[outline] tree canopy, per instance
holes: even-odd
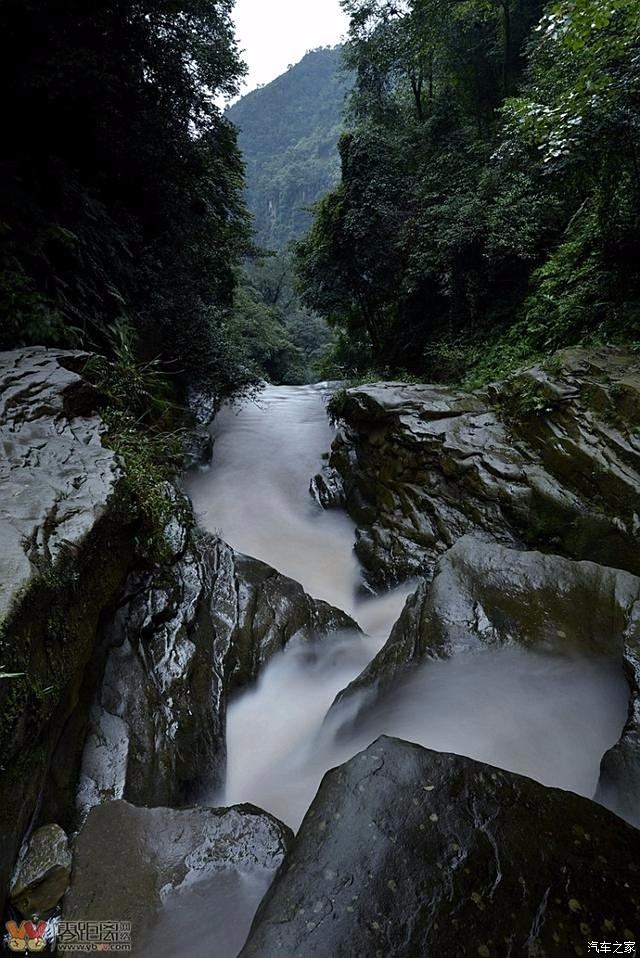
[[[351,22],[347,59],[357,75],[347,128],[341,140],[342,182],[317,205],[312,229],[298,247],[298,270],[308,305],[327,317],[340,334],[336,371],[402,370],[434,376],[459,375],[474,367],[485,376],[552,347],[598,338],[610,341],[639,338],[639,135],[640,3],[636,0],[563,0],[545,5],[534,0],[406,0],[342,0]]]
[[[248,246],[249,229],[242,196],[243,168],[234,130],[217,105],[220,96],[235,94],[244,69],[238,56],[230,16],[233,0],[94,0],[3,0],[0,10],[0,71],[4,139],[0,165],[0,346],[36,342],[104,345],[114,324],[125,322],[134,328],[144,354],[160,356],[179,373],[231,390],[246,376],[225,347],[220,313],[232,300],[236,265]]]

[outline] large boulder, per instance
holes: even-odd
[[[334,442],[329,465],[311,486],[323,506],[345,504],[358,526],[356,550],[370,582],[380,586],[414,575],[431,575],[436,559],[466,533],[487,534],[502,544],[523,544],[640,573],[640,361],[637,355],[611,349],[591,350],[573,349],[557,354],[545,364],[531,367],[477,395],[443,387],[386,383],[349,389],[339,409],[342,425]]]
[[[79,353],[33,348],[0,353],[0,671],[19,674],[0,680],[0,832],[3,838],[0,854],[0,900],[4,895],[17,851],[35,809],[55,749],[78,702],[86,668],[93,652],[99,617],[120,589],[133,555],[133,533],[126,520],[113,514],[121,472],[114,453],[102,445],[103,422],[92,409],[93,396],[86,390],[79,372],[88,357]]]
[[[350,723],[374,704],[398,678],[428,659],[444,658],[483,646],[517,645],[525,648],[608,655],[622,664],[630,686],[630,712],[620,740],[603,758],[599,794],[609,805],[629,820],[640,823],[640,578],[623,571],[537,552],[521,552],[467,535],[461,538],[438,562],[432,582],[424,580],[408,601],[385,646],[358,677],[335,701],[334,714],[350,700],[353,706],[348,712]]]
[[[67,890],[70,878],[72,861],[68,838],[65,832],[56,824],[49,824],[36,829],[24,846],[18,860],[10,888],[10,899],[13,906],[26,918],[47,913],[56,907]]]
[[[543,787],[529,779],[458,756],[433,752],[413,744],[383,737],[345,764],[327,773],[297,836],[283,869],[262,902],[241,958],[270,958],[314,955],[329,958],[413,958],[418,955],[458,955],[473,958],[504,958],[508,955],[587,955],[590,941],[629,942],[637,940],[637,921],[640,910],[640,832],[597,805],[570,793]]]
[[[254,681],[270,658],[291,644],[311,642],[349,631],[359,631],[356,623],[343,613],[307,595],[301,585],[255,559],[238,554],[220,539],[190,532],[183,534],[174,533],[175,553],[166,565],[130,576],[115,614],[105,622],[103,640],[110,648],[103,677],[91,707],[88,732],[82,760],[78,803],[81,815],[98,802],[121,797],[135,804],[179,806],[194,801],[205,786],[212,790],[224,785],[226,701],[232,692]]]
[[[293,837],[292,832],[275,818],[249,805],[218,809],[196,808],[179,810],[137,808],[121,800],[93,807],[77,839],[70,890],[63,901],[63,921],[114,921],[131,923],[131,954],[151,958],[173,958],[185,949],[226,958],[236,955],[245,938],[257,904],[281,866]],[[228,901],[228,890],[233,887],[238,898],[232,906]],[[64,943],[61,939],[58,950],[65,954]],[[225,907],[234,907],[233,913],[225,914]]]

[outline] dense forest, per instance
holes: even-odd
[[[545,5],[534,0],[470,0],[444,3],[433,0],[342,0],[351,18],[347,60],[357,77],[345,134],[341,137],[342,182],[316,206],[313,229],[298,248],[298,269],[306,303],[328,319],[339,335],[331,364],[334,375],[365,375],[371,371],[481,381],[554,348],[579,342],[637,340],[640,334],[640,5],[634,0],[556,0]]]
[[[450,0],[342,0],[351,24],[342,64],[342,49],[313,51],[285,75],[224,111],[219,104],[237,95],[243,72],[231,23],[232,0],[144,0],[136,4],[100,0],[92,5],[54,0],[4,0],[0,10],[3,146],[0,162],[0,347],[40,343],[134,352],[142,361],[156,361],[179,382],[206,386],[220,398],[243,391],[265,377],[277,382],[388,373],[479,382],[559,346],[583,341],[635,341],[639,338],[640,238],[640,55],[639,0]],[[338,151],[334,152],[345,92],[353,82]],[[307,235],[300,240],[312,201],[315,215]],[[297,239],[295,282],[288,241]]]
[[[236,94],[245,69],[238,56],[230,15],[234,0],[143,0],[134,4],[111,0],[87,3],[76,0],[4,0],[0,8],[0,59],[3,141],[0,163],[0,347],[34,343],[78,345],[113,351],[133,342],[140,357],[158,358],[175,378],[212,385],[223,395],[243,387],[251,375],[225,330],[224,312],[232,300],[237,267],[250,246],[250,226],[243,198],[243,167],[235,130],[217,105],[218,98]]]
[[[303,303],[294,276],[291,243],[301,238],[312,222],[311,207],[340,181],[338,144],[347,95],[354,80],[344,61],[341,47],[314,50],[272,82],[246,95],[226,110],[226,116],[237,126],[239,143],[246,166],[245,198],[252,221],[256,249],[240,269],[230,324],[236,341],[240,343],[247,363],[257,376],[278,383],[299,384],[320,377],[322,360],[334,337],[325,321]]]

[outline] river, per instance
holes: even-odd
[[[323,721],[335,695],[357,675],[385,641],[413,583],[381,597],[367,597],[362,590],[353,550],[354,528],[346,514],[322,511],[308,494],[309,479],[321,466],[334,435],[325,413],[326,391],[321,387],[268,387],[257,402],[223,409],[213,425],[215,444],[213,466],[190,476],[187,487],[202,527],[220,534],[233,548],[263,560],[301,583],[309,593],[347,611],[361,624],[367,638],[338,637],[311,648],[294,648],[273,659],[257,684],[231,702],[227,719],[228,773],[225,794],[208,796],[212,804],[252,802],[297,828],[326,770],[344,761],[384,731],[438,750],[461,753],[591,797],[595,790],[601,756],[618,738],[626,716],[628,689],[621,669],[609,660],[528,652],[510,648],[460,655],[419,668],[349,739],[336,741],[332,727]]]

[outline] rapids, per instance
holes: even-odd
[[[272,661],[256,686],[237,697],[227,713],[228,767],[226,794],[208,797],[218,803],[253,802],[297,828],[326,770],[342,762],[385,732],[443,751],[452,751],[528,775],[546,784],[593,796],[602,753],[618,739],[626,714],[628,691],[621,669],[608,661],[511,649],[488,650],[421,667],[372,713],[350,738],[338,737],[324,717],[337,693],[357,675],[385,641],[413,584],[378,598],[363,594],[353,550],[354,527],[345,513],[322,511],[308,494],[309,479],[320,467],[334,435],[325,413],[326,390],[320,386],[299,387],[267,387],[257,403],[225,408],[214,422],[215,450],[212,468],[192,475],[187,486],[201,525],[221,534],[234,548],[259,558],[302,583],[306,590],[353,615],[367,635],[363,640],[346,637],[287,651]]]

